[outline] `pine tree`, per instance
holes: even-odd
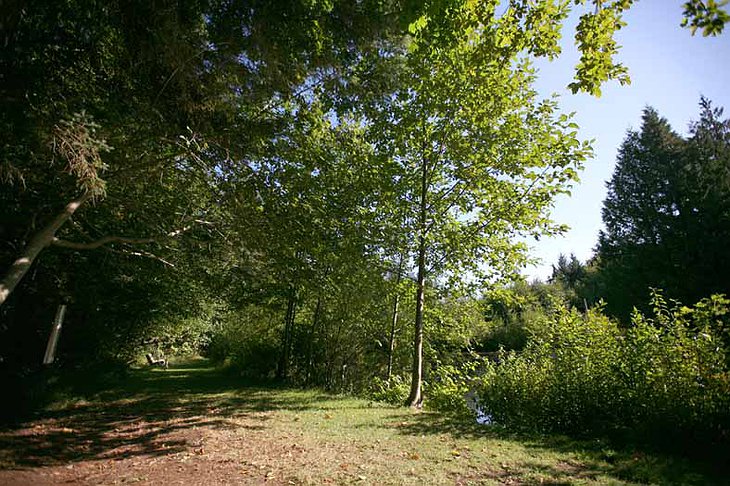
[[[606,282],[606,298],[610,312],[622,318],[627,318],[633,306],[648,300],[650,286],[670,290],[673,262],[669,249],[677,238],[675,221],[680,213],[681,201],[678,192],[678,175],[681,171],[682,163],[681,150],[683,141],[671,128],[666,119],[660,117],[653,108],[645,108],[640,131],[629,131],[619,151],[616,168],[608,186],[608,195],[604,203],[602,215],[606,229],[599,234],[598,255],[601,262],[603,278]]]

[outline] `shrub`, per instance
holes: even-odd
[[[208,343],[205,350],[205,355],[218,364],[227,363],[243,376],[256,379],[272,378],[276,369],[280,353],[278,344],[279,338],[276,316],[259,307],[251,305],[239,311],[230,312],[222,316],[220,323],[213,330],[207,338]]]
[[[397,405],[401,405],[405,403],[410,391],[410,380],[405,379],[395,374],[390,381],[377,377],[372,378],[369,389],[367,390],[366,395],[373,400]]]
[[[611,434],[627,432],[657,438],[672,435],[705,440],[726,438],[730,428],[730,383],[722,335],[722,317],[727,311],[728,301],[719,296],[704,300],[691,309],[677,306],[670,308],[658,293],[653,298],[654,315],[650,318],[636,312],[629,329],[622,329],[596,309],[582,316],[574,311],[560,311],[541,334],[534,336],[522,353],[504,353],[499,364],[487,364],[478,388],[481,408],[498,423],[534,429],[574,433]]]
[[[475,416],[475,411],[469,408],[466,397],[472,390],[472,382],[476,367],[476,360],[456,367],[452,365],[441,366],[430,375],[424,386],[424,396],[427,398],[425,402],[427,407],[438,411],[456,413],[460,415]]]

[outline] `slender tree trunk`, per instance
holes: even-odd
[[[410,394],[408,400],[409,406],[420,408],[423,400],[422,393],[423,363],[423,324],[425,277],[426,271],[425,264],[427,220],[427,202],[428,174],[425,156],[422,162],[420,211],[419,218],[418,253],[417,265],[418,267],[416,297],[416,312],[414,328],[413,353],[413,362]]]
[[[317,297],[317,301],[314,313],[312,324],[309,335],[307,353],[307,366],[306,383],[310,384],[313,368],[313,358],[312,354],[313,340],[319,324],[321,309],[321,296]]]
[[[391,325],[389,339],[388,358],[386,374],[386,379],[389,383],[392,375],[393,362],[395,347],[395,339],[396,329],[398,318],[399,300],[399,296],[397,293],[394,297]]]
[[[56,233],[71,217],[79,207],[83,205],[91,196],[87,193],[79,198],[68,203],[62,212],[57,215],[51,222],[35,234],[23,251],[19,258],[15,260],[7,272],[0,281],[0,306],[4,303],[25,275],[32,265],[34,261],[42,250],[52,244]]]
[[[414,337],[413,362],[410,394],[408,400],[409,407],[420,407],[423,399],[421,390],[422,386],[423,368],[423,323],[424,301],[425,279],[425,241],[419,241],[418,274],[416,296],[416,313],[414,331]],[[426,240],[422,236],[419,240]]]
[[[286,327],[286,339],[285,350],[284,371],[283,378],[286,379],[289,377],[289,367],[291,362],[291,358],[293,343],[293,330],[296,312],[296,303],[294,295],[290,299],[291,313],[290,311],[289,318]]]
[[[288,377],[288,369],[290,358],[290,354],[293,330],[293,325],[295,313],[295,290],[291,288],[287,304],[287,308],[284,323],[284,327],[282,339],[282,351],[277,374],[277,378],[283,380]]]
[[[392,375],[392,369],[395,346],[395,340],[398,321],[399,303],[399,294],[398,287],[400,283],[403,264],[403,256],[400,255],[398,271],[396,278],[396,292],[394,298],[390,334],[389,338],[388,357],[386,379],[389,383]]]

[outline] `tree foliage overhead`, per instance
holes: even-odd
[[[407,54],[401,81],[379,119],[373,125],[378,151],[390,159],[389,173],[398,180],[394,214],[403,218],[401,232],[414,236],[407,252],[415,266],[417,285],[412,405],[420,403],[421,353],[426,281],[463,282],[467,270],[472,276],[509,274],[524,261],[524,247],[512,242],[515,236],[525,234],[537,235],[561,230],[546,217],[553,199],[575,180],[582,161],[590,154],[590,147],[576,140],[576,127],[568,116],[558,114],[554,100],[539,100],[531,85],[535,77],[529,61],[529,55],[556,55],[557,47],[549,33],[558,28],[561,11],[544,4],[533,10],[512,4],[505,15],[498,17],[494,5],[469,3],[440,10],[435,6],[410,26],[413,39]],[[532,23],[529,29],[522,21]]]
[[[226,185],[238,178],[239,198],[251,202],[266,181],[254,161],[274,138],[289,130],[289,100],[315,84],[334,77],[362,52],[377,48],[409,15],[398,3],[340,2],[273,3],[269,2],[88,2],[83,0],[32,4],[17,2],[3,9],[3,47],[0,57],[0,96],[2,100],[0,174],[2,180],[1,265],[18,269],[11,288],[2,283],[2,301],[30,269],[17,297],[2,306],[3,323],[12,335],[34,335],[33,347],[43,338],[36,328],[45,325],[55,302],[74,298],[69,326],[81,326],[90,319],[100,323],[114,321],[107,334],[131,346],[137,341],[114,329],[155,328],[146,312],[179,309],[179,316],[219,292],[221,273],[235,256],[230,250]],[[104,296],[103,303],[118,297],[117,311],[81,298],[79,291]],[[120,282],[130,293],[121,293],[113,282]],[[256,205],[241,206],[256,215]]]

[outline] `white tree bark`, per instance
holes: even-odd
[[[55,236],[57,232],[72,216],[81,206],[92,197],[88,192],[79,198],[67,204],[63,211],[59,214],[47,225],[35,234],[23,251],[19,258],[15,260],[8,271],[0,281],[0,307],[4,303],[28,271],[39,254],[43,249],[51,245],[78,250],[91,250],[112,243],[140,244],[157,242],[164,239],[177,237],[191,229],[192,224],[176,230],[156,238],[135,238],[116,236],[106,236],[90,242],[76,242],[59,239]],[[155,258],[169,266],[174,265],[154,255],[143,252],[131,252],[133,254]],[[195,220],[194,222],[199,224],[212,225],[209,221]]]
[[[418,250],[417,266],[418,266],[416,297],[416,313],[414,326],[413,355],[413,362],[410,393],[408,399],[408,406],[420,409],[423,401],[422,391],[423,375],[423,337],[426,269],[426,246],[428,207],[427,203],[428,179],[427,159],[423,157],[421,170],[421,187],[419,221]]]
[[[91,198],[91,194],[87,193],[77,199],[68,203],[62,212],[57,215],[51,222],[34,235],[19,257],[13,263],[8,271],[0,281],[0,307],[4,303],[25,275],[40,252],[52,243],[55,237],[56,232],[68,221],[78,208]]]

